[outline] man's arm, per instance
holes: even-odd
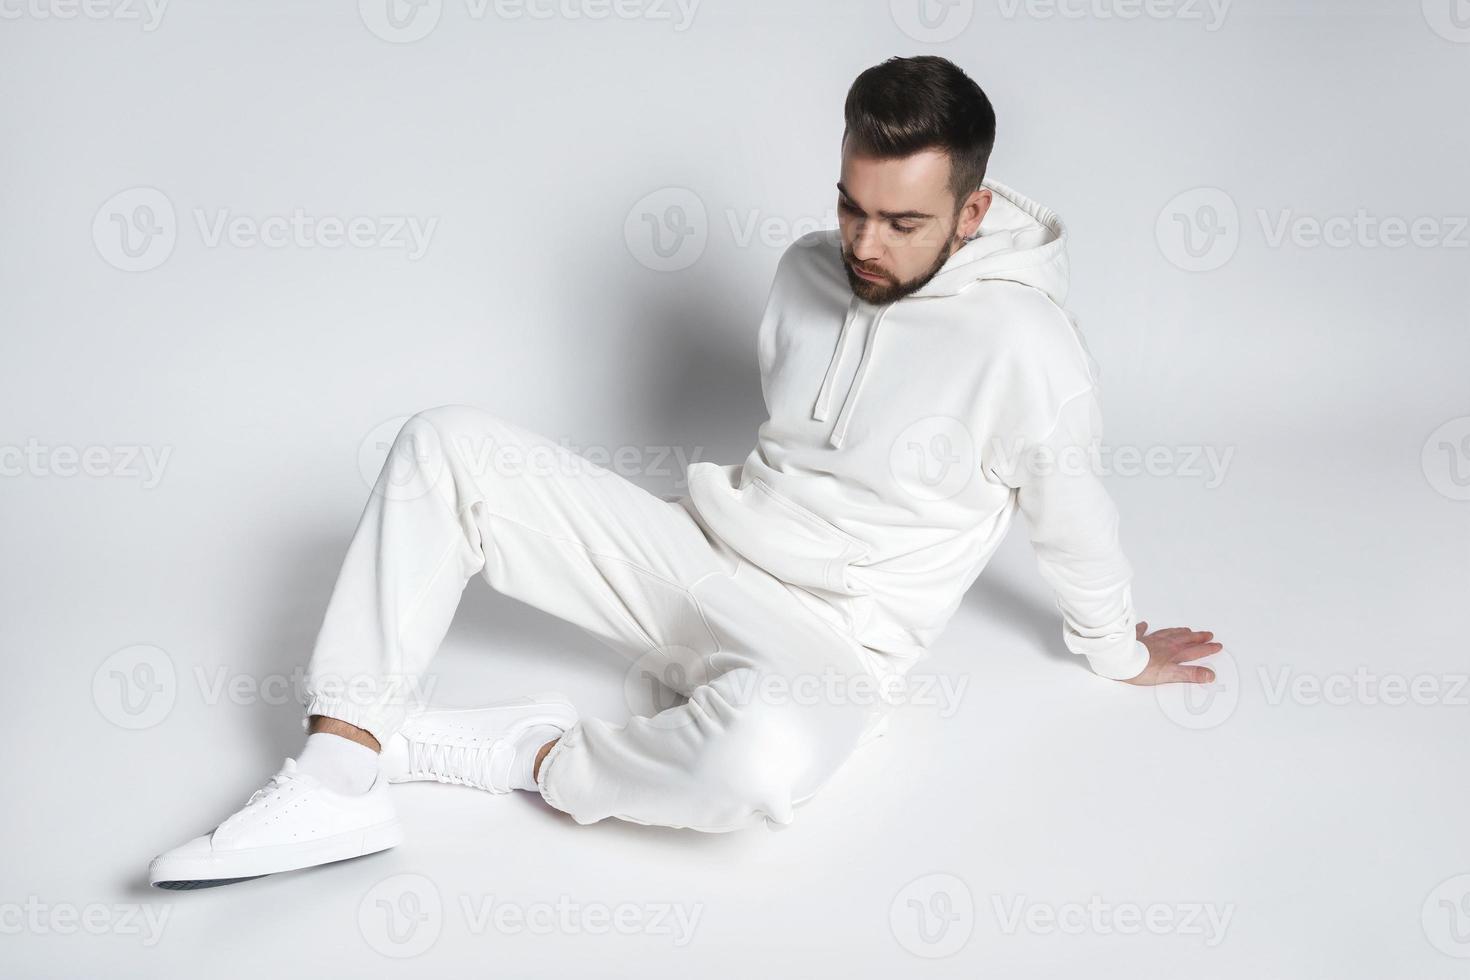
[[[1064,640],[1070,651],[1086,657],[1093,670],[1104,677],[1144,685],[1174,682],[1208,682],[1214,672],[1185,663],[1220,651],[1222,644],[1209,642],[1213,634],[1178,627],[1146,634],[1146,624],[1137,620],[1131,598],[1132,569],[1119,544],[1118,513],[1097,472],[1095,448],[1101,436],[1101,415],[1095,388],[1091,388],[1062,404],[1053,427],[1024,453],[1005,481],[1014,487],[1043,578],[1052,588],[1062,615]]]

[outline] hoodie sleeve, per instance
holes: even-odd
[[[1101,414],[1095,385],[1067,399],[1054,413],[1055,423],[1036,439],[1026,439],[1027,449],[1003,480],[1014,488],[1043,577],[1054,591],[1063,620],[1064,642],[1071,652],[1086,657],[1093,671],[1105,677],[1122,681],[1139,675],[1148,663],[1148,648],[1135,638],[1136,617],[1131,598],[1132,569],[1119,544],[1119,515],[1098,474],[1092,449],[1101,438]]]
[[[1148,648],[1135,638],[1131,567],[1119,543],[1119,514],[1098,473],[1094,449],[1103,436],[1103,421],[1091,368],[1077,366],[1092,360],[1051,347],[1041,359],[1026,357],[1026,369],[1011,375],[1007,403],[1017,409],[1015,452],[996,476],[1013,488],[1043,577],[1055,594],[1068,650],[1087,658],[1094,672],[1118,681],[1136,677],[1148,664]],[[1066,385],[1076,394],[1056,395]]]

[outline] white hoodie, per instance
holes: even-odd
[[[813,232],[789,246],[779,262],[757,339],[758,358],[768,419],[758,428],[757,444],[742,464],[695,463],[687,471],[690,500],[712,530],[747,558],[774,574],[828,621],[857,639],[881,673],[905,673],[936,639],[999,544],[1017,510],[1024,515],[1044,578],[1055,591],[1066,645],[1104,676],[1123,680],[1137,675],[1147,663],[1147,649],[1135,639],[1130,566],[1118,544],[1118,513],[1083,451],[1101,437],[1095,364],[1063,303],[1069,286],[1064,226],[1052,211],[989,179],[994,199],[977,235],[957,250],[926,285],[896,302],[878,307],[856,298],[847,282],[837,230]]]

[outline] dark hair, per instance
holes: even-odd
[[[908,58],[895,57],[863,71],[850,86],[844,105],[845,126],[843,137],[862,153],[882,158],[902,158],[927,149],[941,149],[947,153],[951,164],[950,188],[958,204],[981,186],[994,143],[996,123],[993,107],[980,87],[952,62],[940,56],[925,55]]]

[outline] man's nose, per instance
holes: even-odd
[[[864,222],[859,226],[852,250],[857,261],[866,262],[876,260],[882,256],[883,246],[879,225],[875,222]]]

